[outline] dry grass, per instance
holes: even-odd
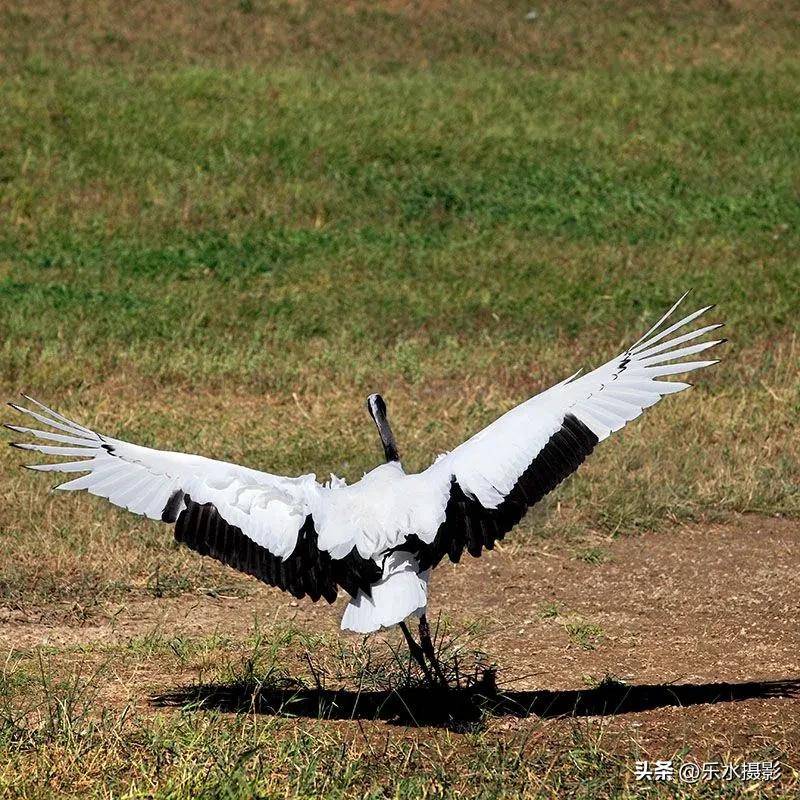
[[[790,339],[768,348],[725,354],[723,363],[699,378],[696,387],[685,395],[670,399],[600,449],[569,482],[526,518],[511,544],[574,529],[618,536],[693,519],[715,519],[735,513],[798,515],[796,415],[791,410],[800,390],[794,364],[796,343]],[[163,408],[164,386],[156,384],[144,395],[145,376],[133,383],[117,379],[82,393],[83,401],[58,404],[61,410],[111,435],[167,449],[190,450],[291,475],[311,469],[321,476],[334,472],[355,481],[379,459],[379,448],[361,400],[367,387],[316,389],[289,396],[171,391],[169,411]],[[24,605],[58,601],[89,610],[95,602],[127,594],[168,595],[198,589],[246,592],[250,582],[175,546],[161,525],[123,515],[94,497],[49,494],[50,480],[20,470],[20,451],[8,450],[4,452],[3,525],[7,557],[0,568],[0,585],[6,601]],[[512,374],[503,382],[488,369],[484,375],[437,378],[436,390],[387,375],[387,384],[377,387],[386,394],[408,468],[424,468],[438,452],[451,448],[514,403],[563,376],[563,364],[570,363],[570,345],[564,341],[541,352],[540,370],[548,377],[522,393],[520,378]],[[449,369],[450,364],[424,361],[426,370]]]
[[[530,6],[510,1],[489,7],[479,2],[352,2],[329,4],[288,1],[240,0],[220,6],[203,2],[157,3],[141,0],[125,7],[115,3],[46,1],[35,5],[6,0],[1,4],[5,34],[2,50],[5,60],[53,58],[72,64],[96,63],[144,65],[175,62],[266,67],[276,62],[305,63],[310,59],[347,68],[354,65],[390,70],[403,66],[426,68],[429,64],[474,57],[492,65],[502,64],[533,69],[577,69],[591,67],[725,63],[738,64],[743,50],[756,62],[792,57],[800,19],[796,6],[789,2],[711,2],[700,0],[676,3],[616,3],[612,13],[600,2],[538,3],[535,19],[526,19]]]

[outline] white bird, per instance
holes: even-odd
[[[379,433],[386,460],[351,486],[332,475],[329,483],[319,483],[314,474],[285,477],[200,456],[151,449],[102,435],[61,415],[25,395],[38,411],[10,405],[52,430],[48,431],[12,425],[6,427],[54,444],[14,443],[15,447],[72,460],[29,466],[36,471],[84,474],[56,487],[63,490],[86,490],[132,512],[175,525],[176,541],[296,596],[334,602],[341,587],[351,596],[341,622],[342,629],[363,633],[400,625],[413,655],[429,679],[443,681],[425,617],[430,572],[445,556],[457,563],[464,550],[476,557],[506,535],[532,506],[578,468],[596,445],[664,397],[687,388],[690,384],[657,379],[713,365],[716,360],[684,360],[726,340],[718,339],[689,344],[722,326],[714,324],[678,333],[713,306],[703,308],[672,324],[667,322],[686,294],[642,338],[608,363],[578,378],[579,372],[514,408],[418,474],[404,472],[381,395],[370,394],[366,405]],[[421,648],[407,629],[406,618],[419,617]]]

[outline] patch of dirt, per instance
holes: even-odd
[[[768,696],[767,681],[800,681],[800,527],[796,521],[747,516],[726,524],[680,527],[664,533],[622,538],[604,543],[604,562],[591,564],[574,557],[571,545],[557,541],[504,547],[477,560],[466,556],[460,565],[443,564],[433,575],[429,612],[432,620],[447,619],[456,632],[476,622],[481,629],[479,644],[498,664],[500,688],[516,692],[585,690],[611,675],[638,693],[670,694],[669,685],[676,684],[677,704],[645,703],[642,709],[600,716],[606,741],[633,742],[652,758],[665,757],[685,745],[696,758],[709,753],[748,756],[772,745],[796,758],[800,755],[800,696]],[[157,630],[166,636],[206,636],[215,632],[234,638],[252,633],[256,621],[262,629],[290,621],[313,632],[335,634],[346,599],[340,598],[334,607],[295,600],[265,587],[247,598],[195,596],[138,601],[106,608],[105,615],[86,624],[46,623],[32,614],[8,609],[0,615],[0,648],[8,651],[47,646],[59,649],[89,643],[122,644]],[[523,718],[497,716],[488,724],[498,732],[542,725],[541,735],[557,735],[590,716],[534,716]],[[128,694],[168,690],[179,683],[179,676],[148,674],[145,667],[126,682]],[[719,683],[754,685],[735,701],[716,701]]]
[[[794,521],[747,516],[727,525],[678,528],[671,532],[619,539],[605,548],[611,560],[594,565],[575,560],[559,547],[540,557],[504,553],[445,572],[434,585],[432,605],[467,610],[472,618],[488,620],[491,628],[483,646],[502,666],[501,682],[517,688],[580,689],[610,674],[629,685],[734,683],[800,679],[800,526]],[[606,718],[608,734],[627,735],[655,757],[687,744],[695,752],[725,752],[760,747],[768,743],[796,753],[800,742],[800,698],[772,698],[661,708]],[[601,632],[593,649],[585,649],[567,632],[566,623],[576,621],[598,626]]]

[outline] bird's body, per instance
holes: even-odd
[[[578,467],[599,443],[664,396],[687,388],[689,384],[657,380],[716,363],[683,360],[724,340],[687,344],[720,326],[716,325],[677,333],[709,308],[662,328],[678,303],[652,329],[621,355],[582,377],[575,375],[514,408],[420,473],[405,474],[382,398],[372,394],[367,406],[380,434],[386,460],[352,486],[335,477],[322,484],[312,474],[289,478],[195,455],[154,450],[103,436],[33,401],[39,410],[20,409],[51,430],[6,426],[54,444],[18,444],[21,448],[71,459],[65,463],[34,465],[31,469],[82,474],[57,488],[68,490],[85,489],[135,513],[174,524],[177,541],[298,596],[333,601],[342,588],[352,597],[341,620],[344,629],[365,633],[402,623],[410,615],[424,615],[430,571],[445,557],[456,563],[466,549],[473,557],[490,548],[520,521],[526,511]]]

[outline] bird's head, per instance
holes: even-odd
[[[377,420],[382,417],[385,418],[387,413],[386,403],[380,394],[375,393],[368,396],[366,404],[371,417],[377,424]]]
[[[396,461],[400,461],[395,439],[387,418],[387,409],[385,401],[379,394],[371,394],[367,399],[366,403],[368,411],[378,430],[384,450],[385,455],[387,462]]]

